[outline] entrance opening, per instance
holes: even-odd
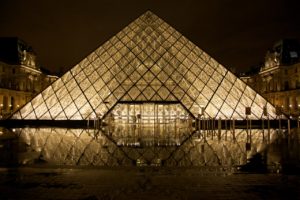
[[[176,102],[166,103],[153,103],[145,102],[138,103],[140,102],[127,103],[119,102],[109,114],[109,117],[114,120],[114,122],[122,124],[133,124],[137,123],[150,124],[160,124],[173,123],[177,120],[189,120],[191,117],[187,111],[182,107],[182,105]]]
[[[120,145],[125,146],[161,146],[180,145],[182,141],[190,135],[193,130],[192,121],[192,117],[179,102],[175,102],[119,102],[107,115],[104,120],[107,126],[102,130]]]

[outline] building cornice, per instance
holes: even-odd
[[[265,75],[267,73],[272,73],[276,71],[281,67],[278,66],[274,66],[276,67],[273,67],[266,69],[260,71],[259,74],[261,75]]]

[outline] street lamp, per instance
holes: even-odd
[[[300,126],[299,121],[300,123],[300,104],[298,104],[297,115],[297,125],[298,129]]]
[[[3,104],[0,104],[0,118],[2,119],[3,118],[2,113],[3,115]]]
[[[12,113],[12,111],[13,107],[11,103],[9,106],[9,112]]]

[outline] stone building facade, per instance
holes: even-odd
[[[0,117],[3,118],[9,115],[34,97],[38,93],[47,86],[58,78],[43,71],[39,66],[36,59],[36,55],[30,46],[18,38],[10,38],[4,37],[6,38],[0,38]]]
[[[300,47],[299,43],[295,40],[289,40],[285,39],[278,42],[266,53],[264,65],[260,68],[259,72],[251,74],[246,74],[241,77],[246,83],[252,86],[255,90],[259,92],[270,102],[277,107],[277,111],[280,113],[282,112],[293,117],[300,116],[300,58],[299,60],[300,52]]]

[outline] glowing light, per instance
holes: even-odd
[[[206,117],[215,118],[229,118],[243,119],[246,115],[240,111],[247,105],[253,105],[253,109],[249,118],[260,119],[262,112],[262,105],[266,105],[267,101],[248,86],[241,80],[178,32],[151,12],[146,12],[132,24],[120,31],[117,35],[93,52],[54,83],[22,108],[19,112],[14,114],[13,118],[29,119],[74,120],[84,120],[90,117],[96,118],[94,113],[98,113],[104,116],[120,102],[162,102],[166,103],[177,101],[195,117],[199,114]],[[271,119],[276,117],[275,109],[270,109],[269,115]],[[136,114],[130,113],[118,114],[125,118]],[[152,36],[164,29],[159,39]],[[172,47],[181,51],[175,55]],[[125,46],[130,43],[132,51]],[[183,114],[180,118],[185,119]],[[138,38],[148,38],[146,40]],[[149,115],[154,115],[154,111]]]
[[[165,148],[163,154],[159,153],[162,148],[152,148],[156,143],[149,144],[151,151],[143,146],[150,141],[146,140],[140,145],[144,148],[139,148],[139,143],[133,140],[128,141],[131,146],[126,156],[117,145],[126,146],[125,140],[135,137],[135,132],[128,132],[129,135],[112,135],[116,136],[109,139],[104,136],[99,136],[96,141],[87,129],[59,129],[47,128],[39,129],[25,128],[20,135],[21,140],[30,146],[27,151],[33,151],[40,155],[45,155],[46,162],[65,165],[66,163],[66,154],[71,154],[74,150],[69,146],[80,144],[82,152],[76,153],[68,159],[68,165],[79,165],[84,166],[93,164],[95,166],[120,166],[125,163],[119,163],[118,160],[135,160],[141,164],[147,165],[152,164],[159,164],[164,159],[167,165],[173,163],[170,159],[178,158],[189,166],[193,165],[198,166],[215,166],[221,164],[229,167],[230,164],[227,165],[229,156],[234,163],[246,164],[246,159],[241,160],[241,156],[247,155],[246,148],[241,148],[237,150],[237,145],[231,145],[237,143],[244,146],[246,142],[245,138],[246,130],[242,129],[236,129],[236,138],[228,137],[227,142],[221,142],[215,137],[207,137],[206,140],[192,137],[188,137],[188,142],[181,146],[179,151],[174,152],[174,148]],[[265,138],[259,129],[253,129],[251,137],[254,142],[251,145],[258,153],[263,152],[268,145],[264,145],[260,146],[260,144],[264,144]],[[178,141],[171,141],[170,145],[163,135],[154,136],[162,147],[172,146],[176,146]],[[212,159],[204,160],[202,156],[209,157],[212,153],[222,160]],[[109,151],[88,151],[84,149],[100,149],[109,147]],[[277,134],[276,130],[270,128],[270,138],[274,138]],[[225,138],[227,134],[227,130],[221,130],[221,138]],[[151,163],[145,163],[148,157],[153,158]],[[20,157],[20,163],[26,159],[32,157]],[[95,156],[101,156],[101,160],[95,162]],[[77,162],[81,156],[86,157],[81,162]],[[30,142],[40,140],[39,145]],[[207,143],[210,144],[210,148],[205,148]],[[224,148],[226,148],[226,156],[224,156]],[[54,133],[56,137],[51,137]]]

